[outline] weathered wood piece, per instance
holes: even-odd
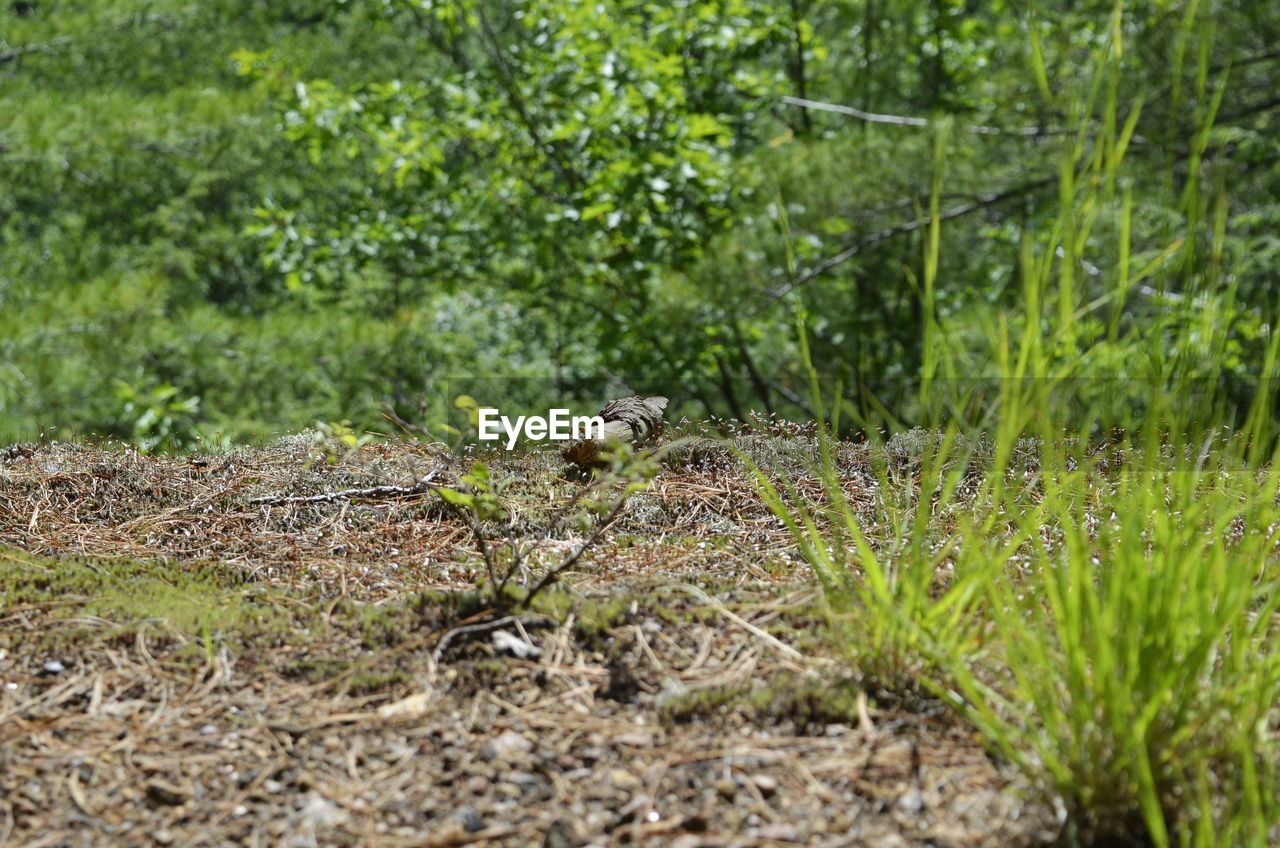
[[[565,460],[578,465],[590,465],[596,463],[607,446],[612,443],[623,442],[638,446],[650,440],[661,426],[668,399],[662,396],[633,396],[612,401],[602,408],[599,415],[605,421],[604,434],[601,438],[584,439],[568,444],[561,452]]]

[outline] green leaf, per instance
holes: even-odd
[[[474,507],[475,501],[475,497],[471,494],[462,492],[452,489],[443,487],[435,490],[444,500],[453,505],[470,509]]]

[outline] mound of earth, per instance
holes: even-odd
[[[969,726],[905,680],[877,681],[857,675],[857,625],[832,620],[786,532],[755,493],[749,473],[722,444],[693,442],[670,452],[647,490],[634,497],[558,586],[527,603],[494,610],[472,528],[416,483],[439,458],[427,445],[380,444],[334,455],[307,435],[219,455],[147,456],[119,446],[21,445],[0,455],[0,845],[676,845],[1012,846],[1045,844],[1057,836],[1054,816],[1013,770],[992,759]],[[548,453],[488,458],[512,517],[508,527],[531,551],[513,582],[513,598],[585,540],[581,532],[555,528],[546,505],[582,486]],[[743,446],[797,464],[814,450],[811,437],[777,434],[744,438]],[[850,497],[875,497],[864,454],[847,447]]]

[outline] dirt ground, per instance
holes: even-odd
[[[973,731],[933,698],[859,677],[856,631],[830,621],[811,577],[737,462],[710,449],[672,454],[559,587],[528,607],[495,614],[475,587],[484,569],[471,531],[430,492],[334,497],[351,488],[412,485],[434,461],[430,450],[414,444],[374,444],[324,462],[306,434],[263,447],[207,456],[149,457],[119,446],[22,445],[0,451],[0,845],[324,845],[1019,846],[1052,843],[1057,819],[1013,770],[989,757]],[[494,473],[513,480],[514,526],[532,548],[528,579],[582,543],[573,532],[549,532],[536,507],[584,484],[565,477],[551,454],[495,460]],[[854,449],[847,466],[852,496],[875,497]],[[785,457],[813,449],[800,435],[762,445]]]

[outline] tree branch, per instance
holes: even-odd
[[[816,265],[774,291],[750,314],[755,316],[792,291],[823,275],[857,255],[865,249],[895,237],[917,231],[928,225],[930,218],[924,217],[875,232]],[[1046,177],[993,194],[984,195],[974,201],[957,206],[943,212],[939,217],[942,221],[955,219],[985,208],[1028,195],[1038,189],[1056,183],[1056,177]]]
[[[71,39],[67,37],[61,37],[48,42],[22,45],[0,53],[0,67],[25,55],[40,52],[54,52],[58,48],[71,43]]]
[[[520,122],[526,129],[535,147],[543,153],[554,170],[576,191],[581,189],[583,180],[562,157],[558,148],[552,143],[545,141],[540,130],[528,110],[517,79],[503,54],[503,47],[496,33],[490,24],[482,3],[476,6],[490,55],[499,73],[503,86]]]
[[[522,606],[527,609],[532,601],[538,594],[558,580],[560,576],[568,571],[578,562],[588,549],[598,542],[607,530],[618,517],[627,503],[629,496],[624,494],[618,498],[609,512],[597,525],[590,536],[581,542],[574,551],[557,566],[546,573],[543,577],[525,597]]]
[[[414,484],[409,486],[384,485],[364,488],[355,488],[306,496],[269,496],[250,499],[249,504],[272,506],[289,504],[324,503],[355,498],[369,498],[402,497],[426,493],[436,488],[431,482],[440,468],[435,468]]]
[[[867,112],[854,107],[813,100],[801,97],[782,96],[782,103],[811,110],[825,111],[853,117],[865,122],[926,128],[935,125],[933,121],[924,118]],[[1072,134],[1074,130],[1034,127],[1008,128],[980,125],[966,125],[963,129],[976,135],[1004,135],[1029,138],[1058,136]]]
[[[42,52],[52,52],[73,43],[74,39],[64,36],[46,42],[21,45],[0,53],[0,66],[13,62],[25,55]],[[173,15],[141,13],[124,17],[119,19],[105,31],[123,31],[135,26],[156,23],[173,26],[175,22]],[[100,30],[86,34],[90,38],[100,37],[104,31]]]

